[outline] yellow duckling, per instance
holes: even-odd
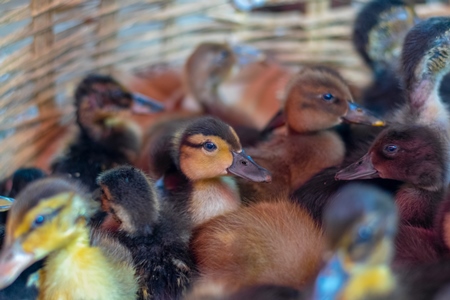
[[[26,268],[36,261],[46,258],[45,266],[40,271],[38,282],[39,288],[39,299],[90,299],[94,300],[111,299],[136,299],[137,287],[131,257],[125,248],[103,236],[94,233],[91,238],[87,222],[96,210],[96,204],[88,199],[82,189],[66,180],[51,178],[32,183],[22,192],[18,196],[11,208],[6,228],[6,240],[0,255],[0,287],[4,288],[13,282],[20,274]]]

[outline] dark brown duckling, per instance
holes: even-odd
[[[77,121],[79,132],[73,142],[69,144],[63,156],[54,161],[51,168],[53,173],[62,174],[67,174],[71,177],[81,181],[92,191],[97,188],[96,178],[101,172],[119,165],[133,162],[137,157],[141,144],[141,133],[138,125],[133,120],[133,113],[144,114],[149,114],[162,109],[161,105],[148,99],[134,95],[125,89],[111,77],[100,75],[90,75],[82,80],[75,92],[75,101]]]
[[[243,150],[238,137],[233,128],[227,124],[213,117],[202,117],[192,120],[187,120],[174,124],[172,130],[162,137],[152,151],[153,165],[153,173],[156,179],[163,176],[164,185],[171,191],[168,197],[168,201],[181,205],[190,213],[194,224],[199,224],[213,217],[235,209],[240,206],[241,200],[235,180],[231,175],[241,177],[256,182],[268,182],[272,179],[269,172],[254,162]]]
[[[129,249],[132,255],[140,287],[137,299],[181,299],[189,286],[195,269],[189,250],[190,224],[189,216],[181,214],[168,203],[160,201],[152,181],[144,175],[142,171],[130,166],[121,166],[105,172],[99,176],[98,181],[102,191],[102,208],[109,213],[109,217],[119,222],[119,230],[116,236],[119,242]]]
[[[439,134],[429,127],[423,126],[409,126],[401,127],[397,126],[387,129],[381,133],[365,156],[355,163],[335,174],[337,180],[346,180],[380,178],[385,178],[405,182],[396,193],[395,199],[398,206],[402,222],[430,228],[433,221],[433,217],[439,204],[444,198],[447,186],[446,180],[447,166],[447,157],[446,148]]]

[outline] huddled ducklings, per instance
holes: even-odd
[[[115,238],[131,252],[140,288],[139,287],[138,299],[180,299],[186,291],[195,272],[195,268],[189,251],[190,221],[188,216],[177,211],[167,202],[160,201],[153,183],[142,171],[130,166],[122,166],[102,173],[97,180],[101,190],[101,200],[103,209],[119,224],[118,232]]]
[[[121,244],[115,243],[105,243],[101,235],[92,238],[87,223],[98,205],[90,199],[80,186],[62,179],[50,178],[37,181],[31,184],[19,194],[11,208],[6,229],[6,238],[4,246],[0,254],[0,284],[3,288],[9,285],[19,276],[22,271],[36,261],[46,258],[46,263],[39,273],[38,284],[40,299],[134,299],[137,291],[137,286],[130,254],[124,249],[117,251]]]

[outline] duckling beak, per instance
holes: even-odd
[[[345,168],[336,173],[335,178],[337,180],[348,180],[365,179],[380,178],[378,171],[375,168],[372,163],[370,153],[368,153],[361,158],[361,159]]]
[[[385,122],[374,115],[365,109],[353,102],[349,102],[349,108],[346,115],[343,116],[342,119],[350,123],[365,124],[365,125],[378,126],[385,126],[386,124]]]
[[[8,211],[11,207],[15,199],[7,197],[3,196],[0,196],[0,212],[3,212]]]
[[[284,114],[282,110],[280,110],[269,122],[266,126],[261,133],[263,135],[267,134],[280,127],[284,125],[285,125],[285,118]]]
[[[0,290],[8,286],[15,281],[20,274],[28,267],[37,261],[33,253],[26,253],[22,248],[19,243],[16,242],[11,245],[6,245],[3,249],[0,254]]]
[[[252,47],[248,45],[244,45],[240,44],[241,45],[235,45],[231,47],[232,50],[236,57],[237,63],[239,67],[242,67],[252,63],[265,61],[267,57],[266,56],[262,51],[256,48]]]
[[[272,179],[271,175],[269,171],[263,168],[254,162],[252,158],[246,154],[243,149],[240,153],[232,151],[233,159],[232,165],[227,169],[228,172],[235,175],[246,179],[255,182],[270,182]]]
[[[164,110],[164,106],[159,102],[153,99],[151,99],[143,95],[137,93],[133,93],[132,95],[133,101],[132,108],[132,112],[138,114],[151,114],[163,111]]]

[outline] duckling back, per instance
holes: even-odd
[[[277,284],[298,287],[304,286],[314,278],[320,266],[323,243],[321,230],[305,211],[297,205],[284,200],[272,202],[261,202],[215,218],[201,225],[195,230],[191,245],[200,274],[202,280],[216,280],[225,284],[226,288],[237,289],[243,286],[258,284]]]

